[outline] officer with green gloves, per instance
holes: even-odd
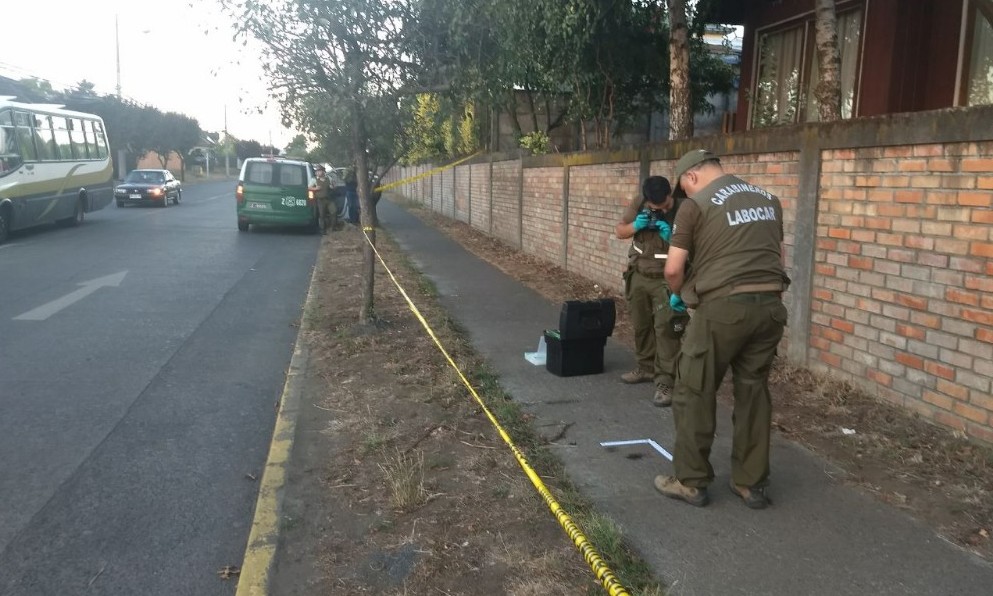
[[[662,176],[650,176],[643,182],[642,196],[633,198],[616,227],[616,234],[619,239],[632,239],[629,255],[629,265],[624,274],[626,299],[634,331],[637,368],[620,376],[624,383],[654,382],[656,390],[652,401],[655,406],[664,407],[671,405],[676,362],[680,346],[679,335],[673,332],[669,293],[664,273],[672,226],[681,200],[673,197],[670,181]]]
[[[707,488],[715,476],[709,458],[716,425],[716,392],[728,368],[732,368],[734,401],[731,491],[751,509],[766,508],[770,502],[766,494],[770,470],[769,459],[771,412],[768,375],[786,324],[787,311],[780,298],[789,283],[783,264],[783,212],[779,199],[767,191],[726,173],[716,156],[708,150],[692,150],[676,163],[677,184],[689,195],[676,218],[664,274],[674,293],[670,300],[671,309],[695,309],[684,334],[675,387],[673,408],[676,436],[673,458],[675,476],[656,476],[655,488],[666,496],[703,507],[709,501]],[[694,268],[688,276],[683,268],[691,254]]]

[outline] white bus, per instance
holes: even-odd
[[[0,97],[0,243],[4,242],[11,231],[54,222],[75,226],[83,221],[84,213],[104,208],[113,199],[113,170],[104,123],[98,116],[67,110],[55,105],[18,103],[9,97]]]

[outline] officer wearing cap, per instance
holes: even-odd
[[[661,176],[649,176],[643,183],[641,196],[635,196],[625,210],[615,230],[619,239],[632,239],[628,257],[629,266],[624,274],[625,296],[634,330],[637,368],[622,375],[621,380],[627,384],[654,381],[656,389],[651,403],[660,407],[671,406],[676,362],[679,351],[679,337],[669,324],[672,318],[664,270],[671,230],[681,199],[674,198],[669,180]]]
[[[674,460],[675,476],[657,476],[654,484],[661,494],[701,507],[709,502],[707,487],[715,477],[709,458],[716,425],[716,392],[729,366],[733,371],[734,421],[730,490],[753,510],[769,506],[766,488],[768,484],[771,411],[768,376],[788,315],[780,296],[790,283],[783,265],[783,215],[780,200],[767,191],[725,172],[718,158],[708,150],[692,150],[675,164],[676,181],[688,195],[676,218],[664,273],[674,295],[671,303],[674,309],[695,308],[684,334],[672,404],[676,433]],[[684,264],[692,258],[693,267],[688,279],[684,273]]]

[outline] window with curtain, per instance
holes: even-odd
[[[816,121],[818,117],[817,102],[813,92],[819,79],[814,22],[812,18],[788,29],[762,34],[759,39],[759,58],[753,100],[751,126],[755,128],[794,124],[801,121]],[[862,38],[863,10],[859,8],[837,14],[837,29],[840,60],[841,112],[843,118],[854,117]]]
[[[795,123],[799,103],[801,70],[805,27],[801,26],[762,35],[759,44],[759,61],[755,89],[753,97],[752,127],[765,127]]]
[[[967,73],[967,82],[966,105],[971,106],[993,104],[993,3],[988,0],[974,0],[971,13],[971,44]]]

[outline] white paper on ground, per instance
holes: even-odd
[[[527,361],[536,366],[546,365],[547,351],[544,335],[539,338],[539,340],[536,352],[525,352],[524,356]]]

